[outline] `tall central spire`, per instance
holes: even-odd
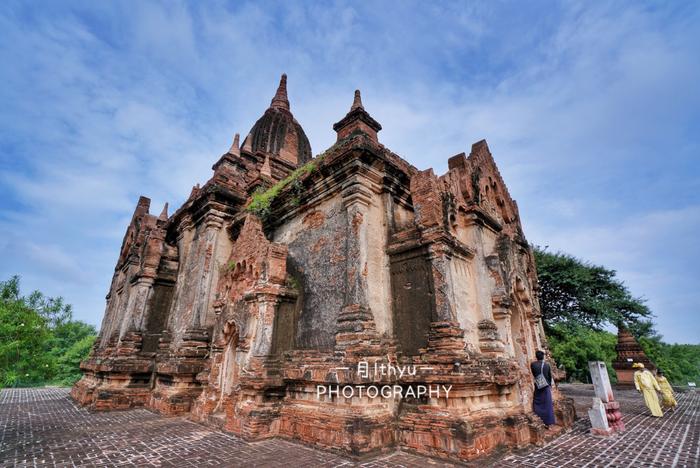
[[[259,152],[270,155],[274,173],[277,158],[293,165],[303,164],[312,158],[310,145],[308,139],[303,130],[292,114],[287,92],[287,74],[282,74],[276,92],[264,114],[257,120],[250,132],[243,142],[242,152],[256,155]]]
[[[278,88],[276,93],[271,102],[270,108],[282,108],[290,111],[290,106],[287,95],[287,74],[282,74]]]

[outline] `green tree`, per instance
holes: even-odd
[[[95,327],[80,321],[73,320],[69,318],[62,321],[52,329],[52,335],[47,341],[47,349],[56,364],[51,382],[60,385],[71,385],[80,378],[79,364],[81,360],[86,358],[95,339],[96,335]]]
[[[30,307],[27,301],[19,295],[19,278],[16,276],[7,281],[0,283],[0,386],[32,385],[43,382],[52,375],[55,366],[55,362],[50,355],[46,353],[45,344],[50,335],[47,320]]]
[[[615,325],[621,321],[631,325],[636,324],[651,316],[651,312],[642,299],[633,297],[627,288],[616,276],[616,272],[578,259],[563,253],[552,253],[535,246],[534,251],[539,282],[539,300],[545,326],[548,332],[556,324],[573,325],[583,325],[600,330],[607,324]]]
[[[700,382],[700,345],[681,345],[664,343],[661,336],[655,331],[651,316],[651,312],[642,299],[633,297],[629,291],[617,277],[615,271],[583,261],[563,253],[553,253],[535,246],[534,250],[540,287],[539,300],[552,354],[555,360],[566,368],[569,378],[586,382],[589,377],[587,362],[592,359],[606,362],[611,378],[615,378],[610,362],[615,358],[616,336],[604,330],[605,326],[624,324],[638,340],[648,357],[667,374],[668,379],[675,384],[685,384],[689,381]]]
[[[86,357],[96,334],[95,328],[91,325],[72,319],[72,308],[60,298],[49,298],[36,291],[25,297],[20,295],[19,277],[15,276],[8,281],[0,282],[0,386],[35,386],[49,383],[72,384],[79,376],[79,361]]]
[[[596,330],[582,325],[558,325],[552,327],[549,336],[549,343],[551,354],[559,366],[563,365],[567,372],[567,379],[590,383],[590,377],[588,366],[588,361],[602,361],[606,363],[611,381],[616,383],[616,375],[611,365],[612,360],[616,357],[615,347],[617,339],[615,335],[609,332]]]
[[[658,368],[662,370],[670,382],[677,385],[687,385],[688,382],[693,382],[700,383],[700,345],[686,344],[669,344],[662,341],[662,337],[655,333],[648,335],[639,337],[639,343],[648,357],[653,361]]]
[[[566,369],[568,380],[590,382],[588,362],[594,360],[605,361],[611,380],[616,381],[616,375],[610,364],[615,357],[616,336],[604,330],[605,325],[615,325],[621,321],[628,323],[637,331],[643,332],[644,327],[650,328],[647,317],[651,315],[643,301],[632,296],[622,282],[617,279],[615,271],[586,262],[564,253],[553,253],[535,246],[534,251],[537,268],[539,284],[538,296],[552,356],[558,364]]]
[[[80,362],[87,357],[97,336],[93,335],[87,335],[71,344],[71,346],[58,356],[56,373],[53,380],[56,385],[67,386],[73,385],[82,375],[79,368]]]

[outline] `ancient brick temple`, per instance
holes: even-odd
[[[634,386],[634,372],[638,369],[632,368],[633,364],[638,362],[644,364],[644,367],[655,373],[656,367],[647,356],[631,332],[623,325],[618,324],[618,336],[616,348],[617,358],[612,362],[612,366],[616,373],[617,377],[617,385],[623,385]]]
[[[432,169],[419,170],[381,144],[377,136],[382,127],[364,108],[358,91],[349,112],[333,126],[338,142],[313,159],[309,141],[290,111],[284,74],[276,95],[240,146],[237,134],[232,147],[214,163],[211,180],[193,188],[188,200],[174,213],[149,214],[149,198],[140,198],[125,236],[109,292],[100,336],[90,356],[81,366],[84,376],[71,391],[76,400],[97,410],[144,406],[165,414],[184,414],[249,439],[283,437],[360,457],[398,447],[438,457],[470,460],[498,449],[542,442],[546,429],[531,409],[533,383],[528,366],[537,348],[547,348],[536,294],[537,280],[533,256],[521,228],[517,205],[511,198],[485,141],[474,143],[468,156],[463,153],[449,158],[447,174],[436,176]],[[387,398],[356,394],[350,397],[319,393],[319,388],[333,384],[352,388],[389,385],[406,391],[406,396]],[[399,378],[396,374],[362,376],[357,370],[362,362],[421,367],[419,372]],[[559,424],[569,427],[574,417],[573,404],[554,390],[555,408]],[[422,385],[451,385],[449,397],[408,393]]]

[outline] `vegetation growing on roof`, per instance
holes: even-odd
[[[328,150],[310,161],[296,169],[285,178],[266,190],[258,189],[253,194],[250,202],[246,209],[249,212],[255,214],[262,219],[266,219],[270,216],[272,203],[284,189],[291,185],[294,188],[296,205],[298,205],[302,186],[301,179],[315,170],[328,152]]]
[[[291,186],[292,197],[291,202],[293,206],[299,206],[303,187],[302,182],[302,178],[316,170],[325,157],[339,147],[356,137],[360,135],[367,136],[362,130],[356,130],[351,133],[311,160],[296,169],[285,178],[266,190],[259,187],[253,194],[251,201],[246,208],[247,211],[256,215],[263,220],[268,219],[271,214],[272,202],[286,189]]]

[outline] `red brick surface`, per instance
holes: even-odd
[[[615,389],[615,399],[619,401],[627,430],[620,435],[609,437],[596,437],[590,434],[590,423],[586,417],[579,419],[571,431],[541,448],[530,450],[526,453],[508,456],[497,465],[500,467],[641,467],[700,467],[700,424],[698,417],[700,406],[700,393],[694,392],[677,394],[679,405],[675,412],[666,412],[663,418],[653,418],[643,402],[643,398],[634,390]],[[575,399],[577,414],[584,415],[593,395],[592,386],[569,386],[562,387],[563,393]]]
[[[164,417],[143,409],[92,413],[78,406],[69,398],[67,389],[8,389],[0,391],[0,466],[228,466],[232,467],[265,466],[303,467],[324,466],[403,467],[454,466],[438,461],[402,452],[397,452],[367,461],[359,462],[280,439],[272,439],[251,443],[230,434],[223,433],[179,417]],[[598,438],[589,434],[590,425],[585,418],[579,419],[571,431],[539,448],[530,448],[522,453],[507,455],[499,460],[484,461],[465,466],[532,467],[698,467],[700,428],[698,417],[700,393],[682,393],[678,395],[679,408],[660,419],[650,417],[639,396],[635,391],[617,390],[616,397],[621,404],[628,430],[620,436],[609,438]],[[562,386],[562,391],[575,399],[578,413],[582,415],[593,394],[591,386]]]

